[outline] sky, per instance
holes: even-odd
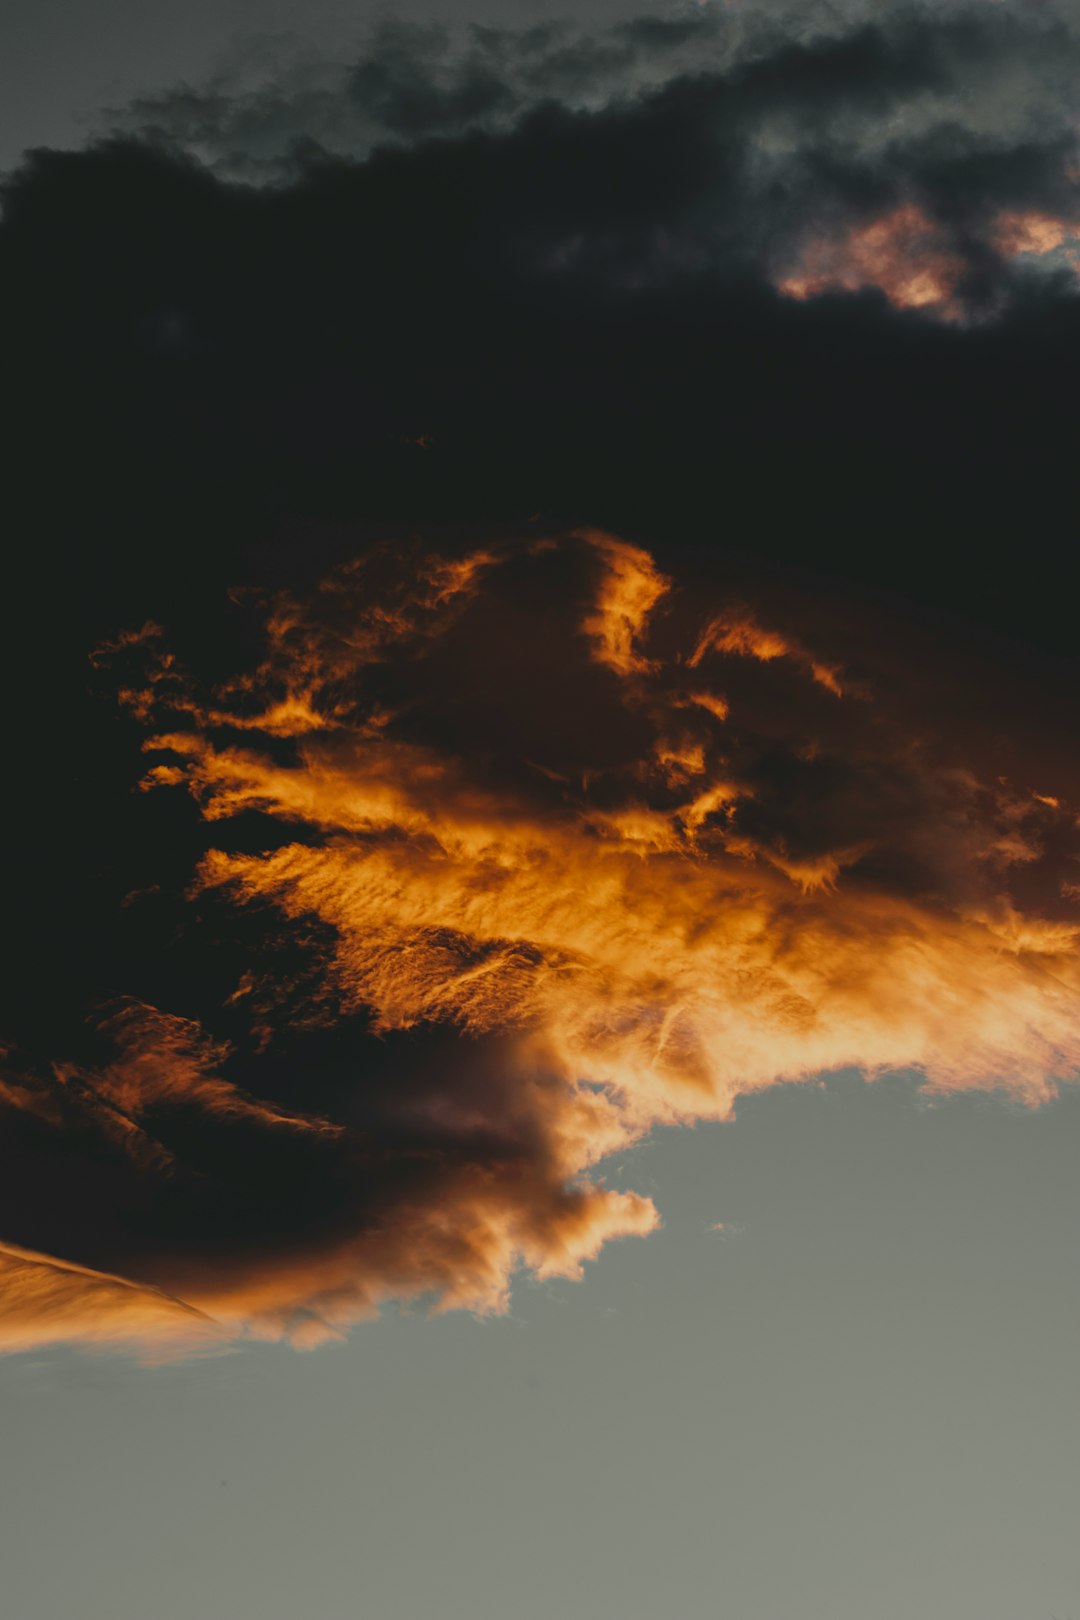
[[[26,100],[5,113],[0,295],[10,403],[6,659],[10,956],[0,1008],[0,1419],[4,1427],[3,1578],[19,1618],[163,1615],[594,1616],[1066,1618],[1080,1603],[1075,1549],[1080,861],[1072,427],[1080,238],[1075,102],[1080,33],[1070,6],[713,6],[320,14],[311,25],[282,5],[104,13],[79,51],[80,15],[60,8],[6,15]]]
[[[222,77],[249,76],[267,59],[311,59],[339,63],[363,52],[367,41],[387,20],[404,19],[422,26],[521,25],[562,18],[565,10],[551,0],[481,0],[465,12],[452,0],[405,0],[393,6],[349,5],[342,0],[314,0],[299,10],[294,0],[141,0],[103,0],[91,10],[67,0],[13,0],[0,19],[0,47],[6,67],[4,128],[0,140],[0,167],[15,165],[28,147],[77,146],[110,124],[112,117],[133,101],[188,85],[199,89]],[[638,9],[627,0],[591,0],[588,16],[599,21],[634,15]]]

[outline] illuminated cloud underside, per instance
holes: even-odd
[[[659,1124],[729,1118],[739,1096],[853,1065],[869,1076],[916,1068],[934,1093],[993,1089],[1038,1105],[1080,1069],[1080,971],[1067,865],[1076,819],[1049,786],[982,780],[909,735],[830,653],[735,601],[690,604],[644,552],[609,535],[587,533],[448,558],[382,555],[337,571],[306,602],[280,596],[267,606],[265,660],[211,693],[180,668],[155,624],[98,650],[98,665],[124,665],[121,699],[148,727],[145,789],[187,790],[209,824],[257,813],[268,830],[260,854],[217,845],[200,862],[187,905],[209,899],[301,939],[314,923],[331,943],[308,990],[253,965],[231,992],[270,1052],[305,996],[311,1021],[344,1031],[365,1018],[382,1037],[436,1025],[455,1032],[458,1068],[384,1104],[361,1128],[351,1116],[288,1108],[260,1093],[258,1064],[234,1081],[229,1046],[167,1010],[131,1003],[109,1014],[112,1064],[9,1079],[0,1099],[38,1132],[92,1131],[150,1187],[182,1188],[187,1169],[168,1122],[194,1118],[238,1155],[282,1154],[283,1171],[347,1189],[322,1225],[301,1204],[289,1241],[227,1245],[208,1232],[134,1253],[129,1281],[112,1245],[102,1272],[10,1246],[0,1254],[1,1342],[12,1350],[59,1339],[181,1353],[245,1334],[319,1343],[390,1298],[431,1297],[438,1308],[505,1309],[513,1270],[572,1276],[612,1237],[650,1231],[659,1217],[650,1200],[605,1188],[594,1167]],[[563,569],[563,618],[530,606],[550,571]],[[1012,878],[1042,873],[1045,904],[1016,898]],[[583,762],[566,739],[576,725],[595,740],[596,758]],[[532,673],[517,686],[506,660],[515,646]],[[491,630],[515,616],[517,641],[499,643]]]
[[[971,247],[961,248],[947,225],[936,222],[914,203],[905,203],[880,217],[858,223],[835,234],[808,238],[795,262],[776,279],[777,289],[785,296],[801,301],[826,294],[876,289],[898,310],[921,310],[947,320],[963,320],[969,312],[962,285],[972,269]],[[1007,210],[989,224],[986,246],[1007,262],[1016,261],[1077,275],[1080,226],[1075,219],[1058,218],[1039,211]]]

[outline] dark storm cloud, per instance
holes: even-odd
[[[2,262],[10,388],[21,404],[13,461],[28,473],[53,438],[79,459],[86,488],[107,481],[119,538],[143,501],[196,545],[235,499],[230,545],[271,513],[452,518],[547,512],[643,533],[704,522],[730,546],[767,549],[921,590],[928,559],[963,553],[963,569],[942,569],[954,603],[989,596],[1011,617],[1018,585],[1001,545],[1069,510],[1076,189],[1074,141],[1065,91],[1076,75],[1075,34],[1052,14],[900,12],[882,23],[789,39],[769,24],[768,42],[717,71],[701,70],[584,111],[552,100],[524,108],[511,128],[381,150],[362,163],[303,156],[289,185],[257,189],[229,184],[154,143],[119,142],[78,154],[37,154],[7,188]],[[546,63],[557,46],[528,36],[487,55]],[[60,500],[45,458],[33,505]],[[386,59],[424,63],[404,37]]]
[[[1075,606],[1058,559],[1080,504],[1073,417],[1080,315],[1074,284],[1076,36],[1061,13],[993,9],[801,24],[704,12],[581,33],[477,31],[455,57],[435,35],[391,30],[336,79],[179,94],[136,116],[158,133],[31,159],[8,183],[0,235],[0,304],[8,397],[5,663],[9,936],[1,1273],[11,1345],[58,1337],[212,1344],[233,1328],[315,1338],[395,1293],[498,1306],[515,1264],[571,1272],[609,1236],[648,1229],[653,1207],[583,1180],[590,1164],[658,1119],[722,1112],[742,1087],[831,1062],[922,1064],[945,1084],[1007,1083],[1027,1098],[1046,1095],[1074,1056]],[[724,915],[742,942],[737,995],[715,988],[724,939],[700,920]],[[579,917],[603,848],[609,903]],[[542,545],[580,523],[628,537]]]
[[[711,84],[715,126],[726,125],[767,165],[779,147],[816,139],[850,154],[871,154],[942,125],[1011,143],[1070,128],[1078,49],[1073,6],[1049,7],[804,7],[788,13],[766,8],[693,7],[684,12],[614,23],[599,31],[559,22],[511,30],[479,26],[461,30],[389,20],[378,27],[354,62],[314,62],[285,48],[203,88],[186,85],[113,114],[115,128],[169,140],[238,174],[285,177],[312,148],[347,157],[364,157],[373,146],[476,131],[504,132],[543,103],[594,113],[613,103],[637,101],[683,79],[700,77]]]
[[[678,271],[742,272],[795,298],[873,288],[895,304],[954,320],[990,315],[1035,271],[1072,281],[1077,251],[1076,134],[1072,108],[1080,48],[1069,10],[898,7],[871,19],[812,11],[799,18],[697,7],[687,15],[614,24],[600,34],[553,24],[516,31],[476,27],[463,36],[402,23],[384,24],[361,59],[345,68],[276,65],[253,87],[186,88],[119,114],[116,127],[209,161],[222,175],[285,182],[332,158],[355,160],[378,148],[473,135],[474,180],[503,224],[498,246],[505,249],[530,219],[523,247],[546,269],[601,272],[613,282],[639,286]],[[518,134],[502,164],[484,156],[478,137],[505,139]],[[507,167],[517,170],[514,185],[491,184]]]

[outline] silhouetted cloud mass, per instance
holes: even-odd
[[[394,1297],[501,1310],[515,1270],[573,1276],[608,1240],[655,1226],[652,1201],[605,1185],[602,1161],[659,1125],[730,1116],[741,1095],[840,1068],[920,1070],[930,1091],[993,1090],[1040,1104],[1080,1068],[1075,610],[1059,560],[1080,496],[1072,446],[1078,316],[1077,37],[1068,9],[1000,7],[816,14],[703,7],[608,28],[436,32],[389,26],[350,64],[279,63],[241,83],[182,89],[116,116],[128,132],[79,153],[38,152],[7,182],[0,245],[9,429],[8,732],[9,967],[0,1029],[0,1345],[16,1350],[67,1339],[155,1356],[214,1349],[245,1333],[317,1343]]]

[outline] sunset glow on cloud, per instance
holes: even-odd
[[[806,244],[796,267],[781,278],[777,287],[786,296],[802,300],[827,292],[856,291],[870,287],[881,291],[899,309],[932,309],[946,315],[952,309],[955,287],[964,270],[964,262],[943,243],[937,227],[916,207],[909,203],[878,219],[852,227],[837,239],[821,238]]]
[[[1080,0],[515,0],[410,0],[302,7],[293,0],[8,0],[0,26],[11,86],[0,123],[0,352],[3,356],[3,973],[0,977],[0,1381],[5,1382],[2,1620],[552,1620],[1076,1620],[1080,1077],[1080,676],[1074,525],[1080,505]]]
[[[883,216],[853,225],[834,236],[814,236],[804,245],[795,265],[778,278],[776,286],[783,295],[800,301],[826,294],[876,289],[898,310],[922,310],[947,320],[963,319],[970,311],[961,287],[976,265],[970,241],[965,252],[950,237],[950,233],[913,204],[905,203]],[[1008,261],[1021,259],[1033,265],[1045,261],[1049,268],[1063,267],[1074,275],[1080,265],[1077,247],[1080,223],[1036,211],[1006,210],[989,224],[986,247]]]
[[[642,549],[602,532],[584,531],[448,556],[384,549],[336,570],[305,598],[281,592],[264,602],[264,656],[209,686],[180,663],[157,624],[112,639],[94,657],[145,730],[143,792],[189,795],[211,837],[174,902],[221,940],[235,932],[238,967],[196,1017],[130,999],[98,1013],[102,1058],[89,1068],[55,1052],[51,1068],[12,1061],[0,1098],[24,1173],[2,1266],[7,1347],[64,1339],[189,1351],[247,1333],[316,1344],[391,1298],[425,1297],[440,1309],[504,1310],[513,1271],[572,1276],[614,1236],[648,1233],[659,1217],[650,1199],[606,1188],[598,1165],[660,1125],[729,1118],[740,1096],[844,1068],[920,1071],[930,1092],[992,1091],[1038,1105],[1080,1069],[1080,970],[1073,884],[1076,820],[1048,764],[1037,785],[982,775],[891,709],[886,685],[745,601],[692,599]],[[307,1072],[304,1041],[323,1055]]]

